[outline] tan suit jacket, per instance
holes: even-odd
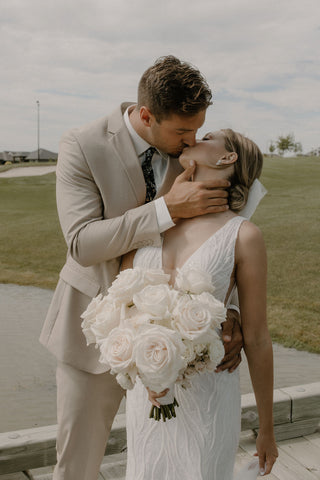
[[[129,104],[123,104],[114,113],[93,123],[66,133],[61,142],[57,167],[57,203],[59,218],[68,249],[66,262],[60,273],[60,278],[41,333],[40,340],[59,360],[83,370],[93,373],[103,373],[106,369],[98,360],[98,352],[93,345],[87,346],[81,328],[81,314],[86,308],[91,299],[99,293],[105,293],[119,271],[120,260],[122,255],[131,250],[148,245],[159,246],[161,241],[154,203],[144,204],[146,191],[144,179],[140,164],[127,129],[123,120],[123,113]],[[169,190],[175,178],[182,171],[177,159],[170,159],[163,183],[157,194],[161,196]]]

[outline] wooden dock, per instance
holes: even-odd
[[[275,429],[279,451],[279,457],[271,475],[265,477],[271,480],[320,480],[320,382],[275,390],[274,395],[274,407]],[[55,460],[55,451],[56,425],[0,434],[0,480],[52,480],[52,473]],[[100,472],[99,480],[124,480],[126,464],[126,447],[125,414],[118,414],[115,419],[102,466]],[[252,459],[255,451],[255,438],[258,427],[258,418],[253,394],[242,395],[242,432],[236,460],[235,472]]]

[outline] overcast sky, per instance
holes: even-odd
[[[64,131],[108,114],[121,102],[127,100],[135,101],[137,85],[141,75],[159,56],[173,54],[196,65],[205,76],[214,93],[214,105],[209,108],[205,125],[198,134],[215,129],[229,127],[246,134],[257,142],[263,151],[267,150],[269,142],[282,134],[294,133],[296,141],[300,141],[305,152],[320,145],[320,53],[320,1],[314,0],[157,0],[0,0],[0,47],[1,51],[0,98],[0,151],[11,150],[31,151],[37,149],[37,99],[40,103],[40,147],[58,152],[59,139]]]

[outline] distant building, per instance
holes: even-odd
[[[11,152],[5,151],[0,153],[0,164],[3,164],[7,162],[13,162],[14,160]]]
[[[39,150],[39,158],[38,156],[38,150],[36,150],[28,154],[28,155],[24,161],[28,162],[29,161],[38,161],[38,157],[40,161],[44,161],[57,160],[58,156],[58,154],[47,150],[45,149],[40,148]]]
[[[8,151],[0,152],[0,165],[7,162],[18,163],[23,162],[38,161],[38,150],[31,152],[22,152]],[[58,154],[45,149],[39,149],[39,159],[41,162],[52,161],[57,160]]]

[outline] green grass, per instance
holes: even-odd
[[[320,353],[320,303],[318,291],[320,264],[320,230],[319,223],[320,201],[319,185],[320,175],[320,158],[299,158],[265,159],[262,181],[268,190],[268,194],[252,219],[261,228],[267,245],[269,272],[268,291],[269,319],[270,329],[273,339],[283,345]]]
[[[0,179],[0,213],[1,219],[0,242],[0,283],[13,283],[25,285],[33,285],[46,288],[54,288],[58,278],[58,272],[63,265],[66,252],[66,248],[57,217],[55,202],[55,173],[41,176],[9,178]]]
[[[273,339],[283,345],[320,353],[320,323],[319,319],[320,305],[318,290],[320,264],[319,229],[320,196],[319,192],[320,162],[319,158],[298,158],[266,158],[262,180],[269,193],[262,202],[253,220],[262,230],[267,245],[269,264],[268,296],[270,329]],[[55,206],[55,174],[49,174],[39,177],[27,177],[0,179],[0,211],[1,219],[0,242],[0,282],[33,285],[51,289],[55,287],[59,271],[64,263],[66,248],[60,229]]]

